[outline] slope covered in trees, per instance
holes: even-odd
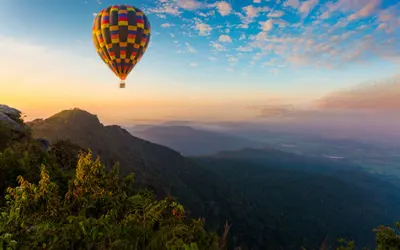
[[[372,178],[367,179],[372,185],[367,186],[363,175],[359,179],[356,174],[350,177],[360,185],[353,185],[336,177],[300,169],[311,169],[313,160],[301,161],[290,154],[282,158],[274,158],[274,154],[268,155],[267,160],[253,162],[248,159],[219,159],[221,157],[185,159],[173,150],[132,137],[116,125],[111,127],[112,133],[98,122],[87,123],[93,116],[83,111],[75,110],[60,113],[55,117],[37,122],[33,129],[36,136],[46,137],[53,142],[49,152],[43,149],[42,144],[28,138],[24,147],[16,148],[9,153],[10,157],[3,153],[0,156],[6,163],[0,166],[11,186],[15,186],[16,177],[20,174],[27,180],[33,183],[39,183],[41,163],[47,162],[46,168],[59,187],[61,193],[67,193],[69,189],[68,181],[74,178],[74,172],[79,160],[75,154],[79,146],[66,142],[54,143],[59,139],[69,139],[85,148],[90,148],[106,162],[107,169],[112,170],[110,162],[121,162],[121,168],[127,172],[134,170],[136,176],[143,179],[141,187],[148,185],[156,189],[160,188],[168,191],[184,205],[187,215],[206,218],[206,227],[222,234],[226,218],[232,224],[229,235],[229,250],[234,246],[242,246],[242,249],[298,249],[302,246],[312,249],[318,248],[324,241],[329,245],[335,245],[338,236],[356,240],[356,246],[375,243],[372,229],[382,224],[389,225],[398,218],[395,212],[400,211],[395,204],[400,204],[399,200],[395,195],[376,199],[385,189],[380,189],[370,196],[370,190],[386,184]],[[398,238],[392,229],[386,228],[378,233],[378,242],[386,239],[386,243],[379,243],[380,247],[387,243],[397,247]],[[24,141],[19,139],[8,145],[6,151]],[[172,173],[163,175],[164,168],[171,168]],[[323,169],[323,163],[313,163]],[[287,165],[295,165],[296,171]],[[20,173],[14,173],[14,166]],[[130,163],[130,159],[135,159],[134,164]],[[169,189],[165,188],[164,183],[168,184]],[[124,147],[130,145],[129,151]]]
[[[217,234],[204,230],[204,221],[200,219],[196,220],[186,217],[184,208],[172,196],[157,200],[152,192],[142,189],[138,190],[133,188],[134,172],[121,178],[118,165],[114,165],[108,172],[98,158],[94,161],[91,153],[68,141],[56,141],[48,152],[43,142],[32,139],[28,129],[24,137],[16,136],[17,131],[10,129],[9,124],[1,123],[0,127],[2,132],[2,144],[0,150],[0,175],[6,182],[1,182],[0,205],[0,249],[168,249],[225,249],[225,238],[219,238]]]
[[[265,147],[267,144],[231,135],[203,130],[186,126],[155,126],[141,130],[133,128],[127,130],[133,135],[158,144],[163,145],[176,150],[186,156],[193,156],[210,155],[220,151],[231,150],[238,150],[246,147],[261,148]]]

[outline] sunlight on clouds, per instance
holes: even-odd
[[[273,27],[273,21],[270,19],[264,22],[261,22],[261,26],[262,30],[268,32],[266,31],[270,31]]]
[[[260,13],[269,11],[271,9],[268,7],[254,7],[253,5],[249,5],[242,8],[244,14],[243,14],[239,12],[234,13],[241,19],[242,23],[240,26],[242,28],[248,28],[248,25],[254,22],[256,19],[260,14]]]
[[[232,40],[230,36],[226,35],[221,35],[218,40],[218,41],[223,42],[232,42]]]
[[[299,10],[303,15],[303,17],[307,17],[309,14],[314,8],[317,4],[318,4],[319,0],[307,0],[303,2],[302,2],[299,8]]]
[[[210,25],[203,23],[196,23],[196,27],[195,25],[196,30],[198,30],[200,36],[209,36],[211,33],[212,27]]]
[[[151,65],[134,72],[133,83],[141,82],[123,92],[111,85],[119,81],[96,56],[93,50],[94,58],[85,58],[74,52],[78,46],[87,46],[88,40],[82,36],[71,38],[71,43],[60,49],[19,43],[11,38],[1,38],[0,44],[4,48],[11,48],[3,52],[0,71],[2,82],[12,82],[12,86],[0,95],[23,103],[27,106],[37,98],[36,105],[48,105],[49,101],[62,105],[68,103],[67,99],[72,100],[73,104],[92,105],[99,103],[117,108],[121,105],[149,107],[147,100],[158,100],[151,104],[161,114],[161,105],[167,105],[169,112],[174,112],[172,106],[184,105],[187,100],[202,99],[201,93],[214,101],[226,95],[222,89],[229,83],[229,89],[235,83],[238,89],[236,99],[249,85],[255,88],[295,89],[313,92],[313,85],[321,92],[340,86],[355,84],[342,75],[361,75],[365,78],[390,73],[400,61],[400,4],[390,0],[337,0],[333,1],[311,0],[284,0],[280,1],[254,0],[233,1],[173,0],[144,1],[142,5],[153,24],[150,54]],[[342,77],[340,81],[329,80],[329,86],[322,86],[316,78],[310,76],[322,72],[332,78]],[[157,65],[159,71],[155,75],[151,70],[152,65]],[[84,93],[92,93],[95,87],[97,94],[89,97]],[[240,82],[248,78],[251,85]],[[90,20],[92,11],[87,11],[86,15]],[[215,79],[203,77],[216,74]],[[28,86],[36,86],[28,92]],[[169,71],[162,76],[161,70]],[[28,74],[19,74],[22,70]],[[113,96],[120,96],[117,101]]]
[[[377,110],[389,110],[400,111],[400,77],[395,77],[393,78],[369,84],[364,84],[352,89],[334,92],[320,99],[317,103],[321,108],[328,109],[349,109],[354,110],[354,109]]]
[[[362,9],[353,14],[352,13],[349,17],[349,20],[352,21],[360,18],[367,17],[374,13],[374,10],[375,12],[377,8],[380,3],[380,0],[370,0],[369,2],[365,4]]]
[[[267,16],[273,18],[277,18],[282,17],[285,13],[282,11],[275,11],[268,13]]]
[[[230,104],[240,107],[244,101],[251,103],[260,99],[257,94],[260,90],[247,90],[243,97],[243,88],[231,86],[228,91],[225,86],[216,84],[211,90],[201,84],[187,85],[171,80],[159,78],[152,78],[152,74],[142,70],[133,72],[132,79],[127,81],[127,88],[122,90],[117,87],[118,80],[99,59],[82,57],[76,54],[70,49],[57,50],[51,47],[31,44],[22,42],[16,39],[1,37],[0,45],[8,48],[3,54],[0,63],[0,82],[3,86],[0,95],[0,100],[21,110],[28,115],[28,120],[40,117],[47,117],[61,110],[78,107],[97,114],[102,117],[102,121],[106,123],[123,123],[133,118],[150,119],[157,117],[161,119],[186,117],[192,119],[244,119],[247,114],[246,110],[234,113],[226,112],[227,105],[223,104],[228,96]],[[201,65],[197,62],[190,62],[189,67],[196,67]],[[231,63],[238,60],[234,56],[227,60]]]
[[[226,16],[230,14],[232,10],[232,7],[231,6],[228,2],[222,1],[221,2],[217,2],[216,5],[218,11],[222,16]]]
[[[291,8],[297,9],[300,4],[299,0],[288,0],[284,2],[283,6],[287,7],[288,6],[293,7]]]

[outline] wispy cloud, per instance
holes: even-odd
[[[283,5],[284,7],[288,7],[288,6],[292,8],[297,9],[300,4],[299,0],[289,0],[285,1]]]
[[[156,1],[157,7],[148,9],[147,12],[150,13],[163,14],[167,14],[171,15],[178,16],[184,11],[192,11],[198,9],[205,8],[209,7],[207,5],[199,1],[195,0],[158,0]]]
[[[217,42],[215,42],[211,41],[210,44],[210,45],[213,49],[215,51],[227,51],[227,48],[223,45]]]
[[[362,9],[353,14],[350,15],[349,18],[350,21],[356,20],[360,18],[367,17],[371,15],[377,10],[380,3],[380,0],[369,0],[362,8]]]
[[[275,10],[275,11],[268,13],[267,16],[273,18],[277,18],[282,17],[285,13],[283,11]]]
[[[364,84],[352,89],[334,92],[318,100],[317,104],[320,108],[327,109],[352,110],[377,110],[400,111],[400,76],[392,79],[368,84]]]
[[[171,23],[164,23],[160,25],[162,26],[160,27],[167,28],[172,27],[175,25]]]
[[[195,29],[198,30],[200,36],[209,36],[211,34],[212,28],[211,26],[205,23],[197,23],[196,22]]]
[[[273,118],[290,116],[299,112],[295,107],[295,106],[291,104],[279,103],[275,103],[277,104],[259,105],[254,105],[247,107],[250,109],[256,112],[256,117],[263,118]]]
[[[262,7],[254,7],[253,5],[249,5],[244,7],[243,6],[242,11],[243,13],[238,12],[234,13],[241,19],[242,23],[240,26],[242,28],[248,28],[248,25],[254,22],[256,19],[260,14],[261,13],[266,12],[270,10],[270,8],[266,6]]]
[[[191,53],[196,53],[197,52],[187,41],[185,44],[187,48],[187,51]]]
[[[307,0],[303,2],[302,2],[299,8],[299,11],[302,13],[303,17],[307,17],[309,14],[314,8],[317,4],[318,4],[319,0]]]

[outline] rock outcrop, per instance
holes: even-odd
[[[21,111],[3,104],[0,104],[0,124],[6,125],[8,126],[15,131],[24,132],[28,129],[27,128],[23,122],[21,118]]]

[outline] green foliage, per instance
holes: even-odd
[[[45,166],[41,165],[40,180],[38,184],[33,184],[21,176],[18,177],[19,186],[12,188],[8,188],[7,203],[0,213],[0,249],[172,249],[189,249],[193,250],[208,249],[220,249],[218,245],[218,236],[213,233],[205,232],[202,220],[190,220],[184,216],[185,212],[182,206],[171,198],[167,198],[159,201],[148,191],[142,191],[132,194],[133,175],[120,179],[117,165],[108,173],[99,159],[93,160],[91,153],[80,155],[76,169],[76,176],[71,178],[69,182],[68,191],[64,197],[60,195],[59,187],[51,178]]]
[[[3,198],[5,189],[10,186],[14,186],[17,184],[16,179],[19,175],[23,176],[27,179],[31,181],[38,181],[40,177],[40,165],[46,163],[50,159],[47,153],[42,150],[36,141],[23,140],[10,143],[9,146],[2,151],[0,151],[0,205],[4,202]]]
[[[395,224],[396,228],[393,228],[382,226],[374,230],[376,235],[377,246],[376,250],[400,250],[400,230],[399,232],[400,227],[400,223],[398,222]]]
[[[339,246],[335,249],[338,250],[355,250],[355,246],[354,241],[348,241],[342,238],[338,240]]]
[[[50,153],[57,161],[58,166],[65,171],[66,170],[74,169],[78,163],[79,155],[80,152],[87,152],[89,151],[73,143],[69,140],[58,140],[53,144],[51,146]]]

